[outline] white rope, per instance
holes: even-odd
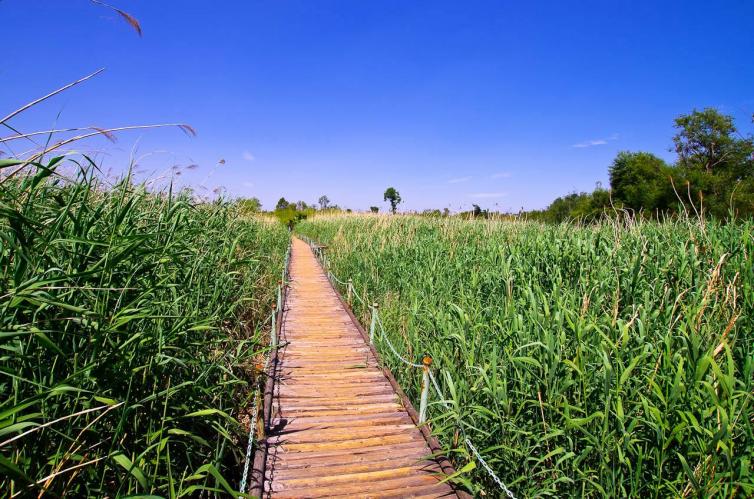
[[[359,295],[354,288],[353,291],[353,296],[355,296],[362,305],[366,305],[364,301]]]
[[[377,322],[379,325],[381,333],[381,336],[386,342],[395,356],[405,364],[417,368],[422,368],[425,367],[421,364],[416,364],[409,361],[402,357],[396,350],[388,338],[386,334],[378,314],[377,316]]]
[[[342,281],[335,276],[334,273],[330,272],[330,274],[333,280],[342,285],[346,285],[349,283]]]

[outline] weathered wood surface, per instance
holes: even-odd
[[[415,425],[396,391],[377,364],[377,360],[332,287],[309,247],[302,241],[293,239],[290,269],[291,284],[286,298],[280,341],[284,347],[279,351],[265,470],[264,491],[266,497],[441,497],[456,495],[450,485],[440,482],[445,476],[437,462],[430,459],[431,451],[424,435]]]

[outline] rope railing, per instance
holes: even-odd
[[[374,345],[375,333],[379,332],[379,338],[385,342],[396,358],[409,367],[422,369],[422,376],[419,417],[419,424],[425,424],[429,397],[430,384],[433,386],[441,404],[448,410],[453,410],[445,398],[435,377],[430,368],[433,359],[429,356],[423,357],[421,364],[411,362],[400,355],[388,337],[378,313],[379,307],[377,303],[373,303],[369,308],[371,312],[370,333],[370,343]],[[337,278],[329,268],[329,262],[322,251],[322,247],[306,236],[300,236],[311,247],[315,255],[319,259],[327,273],[328,278],[333,284],[338,283],[347,287],[347,301],[350,306],[354,295],[363,305],[367,306],[364,300],[355,291],[352,280],[343,281]],[[515,495],[495,473],[473,444],[467,435],[463,423],[459,419],[457,425],[463,435],[466,446],[479,462],[483,468],[504,494],[511,499],[515,499]]]
[[[380,336],[385,342],[396,357],[405,364],[411,367],[418,368],[424,368],[423,364],[419,364],[413,363],[409,361],[403,357],[398,353],[393,345],[390,341],[386,334],[383,326],[381,320],[376,312],[375,313],[376,321],[379,326],[380,330]]]
[[[272,310],[268,319],[264,321],[263,326],[270,322],[270,351],[274,350],[278,348],[277,326],[277,313],[282,310],[283,305],[282,300],[283,288],[287,286],[289,274],[289,266],[291,251],[290,242],[286,252],[281,278],[276,289],[276,303],[272,305]],[[246,494],[248,475],[249,470],[252,459],[252,452],[255,442],[255,432],[257,424],[259,409],[259,402],[261,398],[262,400],[260,382],[253,388],[253,403],[243,472],[238,491],[242,494]],[[267,377],[271,377],[274,373],[269,372],[271,356],[267,354],[263,371]]]

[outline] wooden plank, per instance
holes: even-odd
[[[413,430],[413,425],[402,425],[392,425],[350,428],[320,429],[314,429],[282,431],[269,439],[283,441],[289,438],[294,439],[298,443],[319,442],[326,441],[333,442],[345,440],[350,440],[354,438],[373,437],[377,437],[400,434],[405,435],[407,431]]]
[[[357,482],[375,482],[387,479],[395,479],[401,477],[411,477],[423,474],[430,475],[440,469],[437,465],[434,470],[429,470],[422,466],[410,465],[412,466],[395,467],[387,469],[362,471],[358,472],[332,474],[323,476],[296,478],[288,478],[276,477],[272,490],[276,490],[275,484],[277,483],[277,490],[286,490],[328,486],[340,484],[347,484]]]
[[[416,499],[429,499],[453,497],[457,497],[456,493],[449,491],[446,485],[442,484],[428,486],[424,485],[414,486],[406,486],[389,489],[376,488],[359,496],[362,499],[394,498],[399,499],[409,498]],[[353,498],[353,495],[336,495],[328,497],[339,499]]]
[[[306,454],[308,455],[296,454],[288,455],[282,452],[277,452],[273,469],[281,469],[304,468],[351,463],[355,464],[360,463],[379,462],[389,457],[393,459],[409,458],[426,461],[426,450],[418,447],[413,441],[406,444],[368,448],[364,448],[356,450],[339,450]]]
[[[356,463],[349,461],[342,463],[324,463],[314,464],[304,463],[297,467],[278,468],[274,470],[275,479],[283,479],[303,477],[316,477],[346,474],[359,472],[385,470],[404,466],[417,465],[425,471],[439,471],[437,464],[423,460],[421,456],[391,456],[383,454],[375,454],[375,460],[363,460]]]
[[[363,494],[382,489],[399,489],[411,486],[432,486],[438,484],[437,478],[429,475],[414,474],[409,476],[403,476],[393,479],[385,479],[377,481],[353,482],[345,484],[330,485],[315,487],[300,488],[278,491],[274,491],[273,497],[286,498],[295,498],[308,497],[312,498],[321,497],[329,497],[336,495],[353,494],[353,496],[362,496]],[[450,491],[449,485],[446,490]]]
[[[394,381],[379,365],[379,358],[374,349],[366,343],[364,333],[335,291],[308,247],[294,238],[290,263],[290,284],[283,307],[285,311],[280,322],[280,348],[275,366],[273,398],[266,421],[269,432],[263,443],[267,448],[263,492],[270,497],[381,496],[415,496],[438,497],[455,493],[451,485],[439,481],[449,469],[434,460],[425,434],[418,428],[410,404]]]

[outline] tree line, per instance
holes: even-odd
[[[679,116],[673,121],[676,132],[672,139],[673,149],[677,156],[675,162],[669,163],[651,152],[639,151],[623,151],[618,153],[609,167],[609,188],[598,182],[593,192],[573,192],[555,199],[547,208],[514,214],[491,212],[475,204],[471,210],[454,215],[465,218],[520,217],[554,223],[570,220],[589,221],[626,212],[645,218],[661,218],[681,213],[696,216],[710,216],[725,219],[754,216],[754,137],[742,134],[736,126],[732,116],[724,114],[712,107]],[[316,203],[309,204],[303,201],[290,202],[282,196],[271,213],[289,226],[317,212],[352,212],[333,203],[323,194]],[[395,187],[388,187],[382,196],[393,214],[403,200]],[[260,201],[256,198],[238,200],[243,211],[256,212],[263,210]],[[428,209],[417,214],[435,217],[454,216],[446,209]],[[371,206],[370,211],[377,214],[381,208],[377,206]]]
[[[318,212],[323,213],[334,213],[343,212],[350,213],[353,211],[348,208],[342,208],[336,204],[332,204],[327,195],[322,195],[317,202],[309,204],[304,201],[290,202],[283,197],[279,199],[271,213],[283,223],[290,226]],[[257,197],[236,199],[236,202],[242,212],[247,213],[258,213],[263,211],[261,202]],[[402,201],[400,194],[394,187],[389,187],[384,191],[383,200],[389,204],[391,212],[395,214],[398,206]],[[370,212],[375,213],[379,212],[379,206],[370,206]]]
[[[672,165],[650,152],[619,152],[609,168],[609,189],[598,184],[592,193],[576,192],[557,198],[545,209],[526,213],[527,217],[555,223],[567,220],[587,220],[626,210],[643,217],[661,217],[681,212],[697,216],[704,214],[720,218],[738,218],[754,216],[754,137],[742,135],[735,125],[733,117],[707,107],[675,118],[674,125],[677,131],[672,140],[677,159]]]

